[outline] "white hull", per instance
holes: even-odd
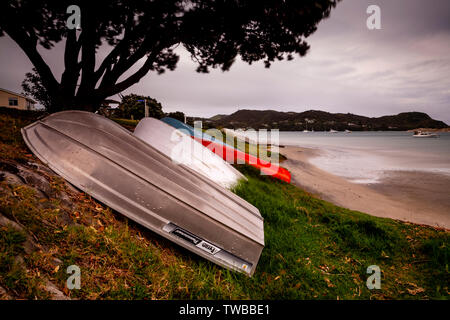
[[[199,173],[225,188],[229,189],[236,185],[240,179],[246,179],[243,175],[229,164],[198,142],[191,138],[188,134],[176,129],[160,120],[153,118],[144,118],[138,124],[133,134],[170,158],[176,163],[182,164]]]
[[[414,138],[438,138],[439,136],[435,134],[424,134],[420,135],[413,135]]]

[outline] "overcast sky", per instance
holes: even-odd
[[[318,29],[308,40],[311,48],[307,56],[290,61],[275,62],[269,70],[260,62],[250,66],[240,61],[236,62],[228,73],[213,69],[208,75],[195,73],[196,66],[182,49],[177,49],[181,57],[176,70],[159,76],[150,73],[138,83],[124,92],[150,95],[161,102],[166,112],[179,110],[193,116],[212,116],[216,114],[229,114],[239,109],[268,109],[299,112],[312,109],[334,112],[348,112],[370,116],[378,116],[408,111],[422,111],[437,119],[450,123],[450,0],[343,0],[332,13],[330,17],[319,24]],[[31,64],[15,43],[6,36],[0,39],[0,87],[21,92],[20,85],[26,72],[31,71]],[[49,52],[42,53],[58,78],[62,71],[62,45]],[[366,9],[371,3],[381,8],[381,30],[368,30],[366,23],[368,16]],[[134,67],[135,71],[143,61]]]

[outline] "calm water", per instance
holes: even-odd
[[[324,170],[337,175],[342,176],[356,183],[377,183],[385,171],[393,170],[428,171],[450,175],[450,133],[439,133],[440,138],[413,138],[411,132],[359,132],[347,133],[341,132],[337,133],[317,132],[308,133],[298,132],[280,132],[280,144],[305,147],[316,148],[321,150],[320,156],[310,159],[311,163]]]

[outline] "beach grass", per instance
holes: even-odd
[[[0,285],[11,295],[17,298],[39,299],[49,297],[44,285],[48,279],[70,298],[92,299],[449,299],[449,276],[448,263],[450,239],[448,231],[376,217],[338,207],[316,198],[297,187],[262,176],[252,167],[241,165],[237,167],[249,180],[239,184],[233,191],[258,208],[264,218],[265,247],[253,278],[216,266],[127,219],[84,193],[70,191],[64,181],[56,176],[47,176],[51,190],[49,197],[40,198],[32,187],[26,184],[14,184],[0,178],[0,215],[20,225],[22,230],[7,226],[0,227]],[[1,164],[38,162],[21,141],[20,128],[33,120],[0,113]],[[74,264],[81,268],[81,290],[67,290],[67,267]],[[381,270],[381,289],[369,290],[366,285],[367,267],[377,265]],[[31,237],[39,249],[26,253],[25,240]],[[70,195],[70,206],[60,197],[62,193]],[[4,164],[0,170],[7,170]]]

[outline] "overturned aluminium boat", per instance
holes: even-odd
[[[36,156],[58,174],[77,187],[117,211],[147,228],[201,256],[221,266],[242,272],[251,276],[254,272],[264,245],[263,219],[257,209],[236,195],[183,165],[174,163],[171,159],[135,136],[119,125],[108,119],[92,113],[80,111],[65,111],[53,114],[22,129],[22,134],[27,145]]]

